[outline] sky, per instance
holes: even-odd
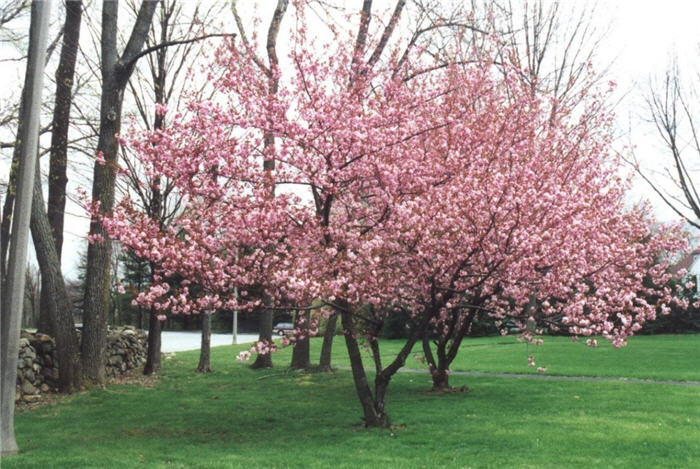
[[[685,70],[700,70],[698,45],[700,38],[697,21],[700,16],[700,2],[688,0],[598,0],[595,19],[598,29],[608,29],[598,52],[598,65],[610,65],[607,77],[617,82],[617,108],[619,140],[621,146],[631,142],[635,147],[636,156],[647,171],[659,171],[663,166],[665,152],[652,126],[645,121],[648,117],[648,111],[644,104],[644,97],[648,93],[651,78],[662,76],[674,53]],[[76,205],[69,205],[63,254],[66,278],[76,278],[79,255],[85,248],[88,221]],[[676,217],[643,181],[636,180],[629,199],[634,203],[646,197],[652,202],[656,217],[667,222]],[[567,6],[580,6],[582,0],[562,0],[564,13]],[[0,61],[0,67],[5,69],[10,65]],[[388,0],[377,0],[378,7]],[[75,190],[76,184],[71,182],[70,189]],[[3,180],[6,166],[2,165],[3,173]],[[262,0],[263,4],[271,0]]]
[[[609,14],[610,29],[601,52],[601,59],[611,61],[610,77],[617,82],[621,100],[617,107],[618,127],[623,135],[622,139],[634,145],[637,158],[648,174],[659,171],[668,166],[667,150],[663,147],[654,128],[649,121],[649,111],[644,99],[649,93],[653,80],[662,78],[672,58],[676,56],[683,71],[692,73],[700,70],[700,33],[697,26],[697,20],[700,16],[700,3],[688,0],[601,0],[599,4],[601,19]],[[650,188],[647,183],[637,178],[631,196],[636,201],[646,197],[652,202],[656,216],[664,222],[678,218]]]

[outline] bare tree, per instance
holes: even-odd
[[[103,156],[106,164],[95,163],[93,176],[92,201],[100,203],[100,211],[109,212],[114,204],[115,183],[119,146],[116,136],[120,131],[124,93],[136,62],[140,57],[158,2],[143,0],[129,38],[121,54],[118,53],[117,35],[119,2],[104,0],[102,8],[101,57],[101,73],[102,79],[99,134],[97,152]],[[111,244],[97,216],[92,216],[89,235],[102,240],[88,245],[87,274],[84,302],[85,307],[81,348],[81,354],[84,378],[87,382],[100,383],[104,382],[104,351],[106,343],[107,319],[109,304],[110,276]]]
[[[116,176],[119,154],[119,146],[116,136],[120,131],[125,90],[139,60],[165,48],[193,43],[212,36],[222,36],[216,34],[165,41],[152,45],[146,44],[154,14],[161,1],[143,0],[139,6],[133,28],[121,54],[117,52],[117,23],[118,3],[110,0],[104,0],[103,5],[100,40],[101,50],[100,73],[102,81],[99,132],[97,151],[104,159],[107,164],[96,163],[94,167],[92,201],[99,203],[100,212],[109,212],[113,207],[115,198]],[[111,250],[111,244],[97,216],[93,216],[90,225],[90,236],[103,240],[89,245],[87,260],[87,279],[85,291],[83,340],[81,346],[85,380],[99,383],[104,380],[104,352],[109,299],[110,279],[109,263]]]
[[[81,0],[74,0],[66,3],[64,33],[59,62],[56,72],[56,88],[52,124],[52,134],[50,152],[50,164],[48,186],[48,205],[47,212],[52,231],[59,260],[61,259],[66,198],[67,171],[68,135],[70,123],[70,115],[73,102],[73,89],[81,26],[83,5]]]
[[[32,234],[37,258],[41,272],[42,285],[39,329],[54,336],[56,340],[59,366],[59,389],[64,392],[72,392],[78,388],[80,379],[78,338],[75,330],[70,300],[61,269],[61,250],[63,239],[63,222],[66,198],[68,137],[73,94],[73,80],[75,71],[79,37],[81,27],[82,1],[67,2],[66,8],[63,39],[59,61],[56,72],[56,90],[51,129],[50,164],[48,183],[49,189],[49,202],[46,211],[43,194],[41,174],[38,167],[35,177],[31,223]]]
[[[26,60],[26,28],[20,27],[21,21],[29,12],[30,0],[1,0],[0,5],[0,44],[3,48],[3,56],[0,61],[3,67],[9,67],[16,63]],[[0,127],[8,130],[16,129],[16,122],[19,110],[20,99],[13,93],[0,102]],[[15,144],[15,139],[0,142],[0,149],[13,148]],[[10,53],[11,49],[15,49],[15,54]]]
[[[521,73],[522,80],[530,86],[532,93],[552,98],[552,116],[560,105],[570,106],[580,99],[577,92],[594,81],[602,79],[605,75],[609,64],[602,64],[600,71],[592,68],[607,32],[606,26],[595,20],[598,12],[596,2],[580,2],[573,6],[569,3],[558,1],[531,0],[514,3],[509,0],[506,4],[494,3],[494,30],[498,31],[506,40],[508,47],[500,51],[502,62],[513,61]]]
[[[56,72],[56,90],[52,122],[50,156],[50,164],[48,180],[48,195],[47,220],[34,220],[33,238],[38,253],[53,248],[58,265],[51,266],[45,258],[40,264],[44,269],[42,276],[41,304],[38,327],[41,331],[56,337],[59,329],[56,325],[58,321],[64,322],[61,332],[69,337],[56,338],[58,343],[68,344],[70,350],[60,354],[72,356],[69,363],[76,363],[77,343],[72,316],[69,310],[58,310],[54,307],[58,304],[54,299],[59,296],[66,298],[59,303],[67,306],[71,305],[63,281],[47,278],[52,275],[62,275],[60,262],[63,242],[63,229],[66,199],[68,136],[74,79],[79,38],[81,26],[82,0],[76,0],[66,4],[64,32],[59,62]],[[39,228],[48,222],[51,228],[51,234]],[[37,178],[35,183],[39,185],[36,190],[41,192],[41,179]],[[50,290],[50,286],[60,289],[63,284],[63,291]],[[78,376],[78,372],[74,370],[69,373]],[[43,217],[43,214],[37,213],[36,217]],[[64,387],[64,391],[70,390]]]
[[[63,392],[72,392],[78,389],[80,378],[80,367],[78,351],[78,342],[71,310],[71,305],[62,272],[46,210],[41,185],[41,174],[37,165],[34,181],[30,226],[36,254],[42,276],[42,296],[47,295],[42,302],[42,307],[48,308],[48,317],[55,335],[59,369],[59,389]]]
[[[646,173],[636,161],[635,166],[638,173],[673,211],[695,228],[700,228],[700,198],[696,184],[698,171],[700,171],[700,136],[698,132],[697,110],[694,105],[698,98],[697,89],[692,86],[684,87],[678,64],[676,59],[666,72],[661,83],[656,86],[652,86],[646,100],[650,117],[667,151],[667,163],[660,165],[663,169],[654,173]]]

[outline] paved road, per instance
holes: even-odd
[[[191,350],[196,350],[200,348],[201,340],[201,332],[197,331],[163,331],[161,336],[162,340],[161,349],[162,352],[173,352]],[[211,334],[211,346],[229,345],[232,344],[232,334]],[[238,334],[238,344],[251,343],[257,340],[258,334]]]

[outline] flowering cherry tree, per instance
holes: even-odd
[[[271,95],[268,74],[257,66],[249,50],[231,42],[217,53],[215,68],[220,69],[215,100],[190,102],[189,117],[172,116],[169,129],[124,135],[122,141],[138,155],[149,177],[166,176],[183,199],[183,212],[164,228],[124,198],[103,222],[106,232],[155,266],[154,283],[135,300],[165,313],[190,314],[219,309],[253,309],[265,298],[269,306],[309,311],[321,301],[325,310],[340,314],[356,387],[367,426],[387,426],[386,393],[391,377],[401,368],[413,347],[431,331],[438,334],[437,361],[426,348],[438,385],[447,385],[446,370],[476,314],[501,322],[513,321],[531,341],[542,325],[567,328],[571,333],[586,336],[602,335],[618,345],[666,306],[671,294],[657,288],[668,280],[664,263],[655,263],[658,253],[680,249],[683,241],[675,231],[664,229],[652,234],[644,212],[623,210],[624,182],[617,176],[619,167],[610,148],[610,115],[602,111],[601,96],[587,88],[588,109],[575,113],[560,108],[556,117],[517,78],[517,71],[501,64],[497,72],[487,48],[451,51],[458,59],[448,63],[415,49],[404,54],[388,47],[385,61],[368,63],[358,59],[358,49],[340,41],[324,44],[298,29],[286,61],[289,66],[274,70],[281,86]],[[408,340],[393,360],[383,364],[376,338],[385,319],[399,310],[409,313],[411,329]],[[365,373],[361,343],[365,337],[376,371],[373,388]],[[249,353],[274,352],[275,343],[258,342]],[[640,299],[639,293],[657,292],[655,304]],[[274,171],[263,166],[263,161],[275,161]]]
[[[447,387],[447,371],[475,317],[491,321],[506,334],[508,328],[520,328],[524,339],[531,341],[544,330],[563,330],[576,335],[605,337],[618,347],[647,321],[668,310],[668,302],[679,302],[665,287],[671,276],[667,269],[675,253],[686,247],[683,235],[676,227],[656,227],[644,208],[624,209],[625,182],[618,178],[619,163],[610,151],[610,115],[601,110],[596,95],[587,97],[583,111],[575,114],[565,107],[554,122],[517,82],[510,82],[508,95],[479,97],[480,110],[463,119],[460,135],[469,134],[468,139],[454,139],[455,125],[430,134],[433,142],[425,147],[444,155],[453,152],[457,156],[441,169],[455,181],[454,185],[444,182],[419,195],[422,206],[429,206],[431,211],[416,211],[404,234],[408,242],[402,256],[419,269],[409,277],[425,279],[426,285],[404,284],[398,296],[423,306],[437,303],[439,310],[423,340],[424,354],[437,388]],[[430,158],[433,170],[445,160],[436,155]],[[436,352],[430,348],[430,338],[435,337]],[[446,108],[454,116],[455,109]]]

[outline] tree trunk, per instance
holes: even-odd
[[[66,2],[66,16],[59,64],[56,73],[56,91],[52,125],[52,131],[48,185],[48,202],[47,211],[48,221],[51,227],[57,256],[60,264],[62,251],[67,178],[67,152],[68,134],[70,122],[70,112],[72,105],[72,89],[78,50],[82,10],[82,0]],[[58,333],[52,326],[53,321],[49,316],[50,303],[53,299],[50,290],[44,287],[42,282],[38,330],[55,337]]]
[[[202,325],[201,344],[199,366],[198,364],[197,372],[208,373],[206,372],[211,372],[210,361],[211,330],[211,314],[207,313],[203,313],[202,320]]]
[[[68,134],[70,122],[70,112],[72,105],[72,91],[80,34],[82,7],[82,0],[76,0],[65,3],[66,15],[61,52],[58,67],[56,71],[56,92],[52,126],[48,188],[48,201],[47,214],[55,242],[57,255],[60,261],[62,250],[67,178],[67,152]]]
[[[258,341],[272,343],[273,316],[274,314],[272,309],[266,308],[260,313],[259,325],[260,329]],[[250,368],[255,369],[271,368],[273,366],[271,353],[265,354],[258,354],[255,361],[250,366]]]
[[[449,389],[449,372],[450,366],[457,355],[463,339],[468,333],[476,313],[474,309],[465,314],[452,324],[449,330],[448,336],[441,338],[437,343],[436,349],[437,361],[433,356],[427,336],[423,338],[423,348],[425,357],[428,362],[433,383],[433,389],[438,390],[442,390]]]
[[[446,390],[450,388],[449,381],[449,376],[447,370],[440,366],[438,366],[431,374],[433,385],[433,390]]]
[[[152,374],[160,370],[161,366],[161,324],[156,310],[151,310],[149,320],[149,327],[147,347],[147,357],[143,372],[146,376]]]
[[[120,132],[122,106],[124,90],[145,40],[158,2],[152,1],[143,1],[139,10],[136,21],[122,56],[117,55],[118,1],[104,0],[102,10],[101,56],[102,88],[100,115],[100,125],[97,152],[102,154],[106,164],[95,163],[93,179],[92,200],[99,203],[101,213],[107,213],[113,209],[119,145],[115,136]],[[93,215],[90,225],[90,235],[101,239],[89,245],[87,259],[83,329],[81,352],[84,381],[102,385],[104,381],[104,352],[106,341],[110,279],[111,244],[98,218]]]
[[[51,290],[50,292],[50,287],[46,286],[42,274],[40,294],[40,304],[37,325],[37,331],[41,332],[53,337],[56,337],[56,331],[53,325],[53,321],[50,316],[49,311],[53,300]]]
[[[10,170],[5,198],[3,205],[2,220],[0,223],[0,268],[1,292],[3,298],[7,296],[6,284],[7,280],[7,268],[9,248],[10,235],[16,191],[19,162],[21,155],[20,153],[21,145],[17,144],[14,148]],[[24,105],[20,104],[20,115],[22,115]]]
[[[375,383],[375,387],[381,392],[374,399],[367,379],[362,360],[362,355],[358,343],[354,334],[354,328],[352,322],[352,315],[348,312],[341,312],[341,321],[343,326],[346,344],[351,365],[353,377],[357,393],[363,408],[365,427],[377,427],[384,428],[389,426],[389,420],[385,410],[386,388],[388,384],[388,380],[382,383],[383,387],[381,390]]]
[[[310,358],[309,324],[309,312],[299,312],[297,315],[297,322],[296,326],[302,330],[304,335],[302,339],[297,340],[294,346],[291,361],[291,369],[306,370],[311,367]]]
[[[81,351],[85,381],[101,385],[104,381],[104,350],[106,345],[107,323],[109,311],[110,264],[112,245],[98,219],[93,216],[90,225],[90,234],[102,239],[90,243],[88,247],[84,304],[83,329]],[[119,116],[121,112],[121,93],[113,86],[103,85],[102,108],[102,123],[100,129],[98,148],[103,154],[108,163],[104,165],[96,164],[94,170],[92,200],[101,202],[101,211],[108,211],[113,207],[116,174],[112,164],[116,164],[118,153],[118,144],[114,137],[120,130]]]
[[[278,92],[279,83],[278,69],[279,65],[276,48],[278,35],[281,23],[289,4],[289,0],[278,0],[268,29],[266,45],[269,67],[265,67],[256,55],[255,61],[269,77],[268,84],[268,92],[270,99]],[[275,168],[275,136],[268,132],[264,134],[263,151],[263,169],[270,176],[269,180],[273,181],[271,175]],[[266,308],[261,312],[259,341],[272,343],[273,311],[269,309],[269,300],[265,299]],[[255,361],[250,367],[254,369],[272,368],[272,358],[269,354],[258,354]],[[236,1],[232,1],[233,13],[242,39],[247,46],[247,40],[236,6]],[[275,196],[275,184],[270,184],[269,190],[271,198]]]
[[[437,362],[433,353],[430,345],[430,341],[426,333],[422,340],[423,351],[433,383],[433,389],[444,389],[447,385],[447,375],[445,374],[444,386],[443,387],[442,382],[438,375],[439,375]],[[438,350],[440,346],[438,343]]]
[[[66,288],[47,215],[44,211],[44,205],[39,168],[37,165],[34,183],[30,226],[37,259],[39,264],[42,282],[42,295],[46,294],[50,300],[41,306],[46,309],[46,315],[51,323],[51,328],[55,333],[56,346],[59,369],[59,391],[68,393],[76,391],[79,387],[80,372],[78,341],[70,306],[70,300]]]
[[[319,371],[332,371],[331,363],[332,347],[336,330],[337,318],[338,318],[337,313],[333,313],[328,319],[328,320],[324,334],[322,346],[319,363]]]

